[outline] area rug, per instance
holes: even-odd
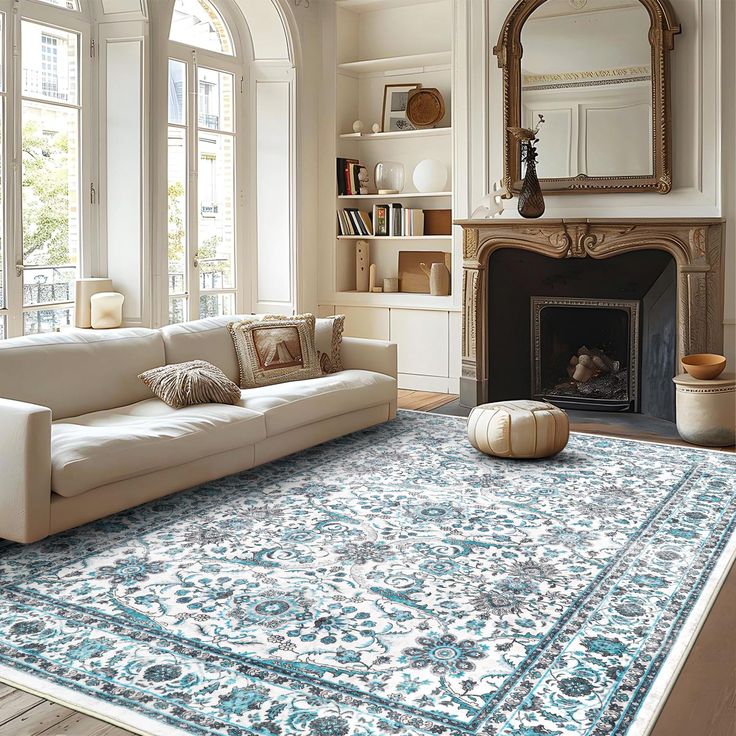
[[[547,461],[504,461],[480,455],[466,443],[464,419],[402,412],[396,420],[260,468],[199,487],[28,546],[0,546],[0,677],[143,733],[230,736],[382,736],[386,734],[457,736],[570,736],[576,734],[632,736],[645,733],[651,725],[735,554],[736,460],[728,454],[573,434],[565,452]]]

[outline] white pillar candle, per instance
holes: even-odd
[[[120,327],[122,323],[122,309],[124,298],[122,294],[115,292],[102,292],[91,295],[91,325],[93,329],[107,329]]]

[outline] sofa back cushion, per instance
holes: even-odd
[[[166,326],[161,329],[166,355],[167,364],[181,363],[197,360],[204,360],[220,368],[231,381],[238,383],[240,374],[235,350],[232,338],[227,328],[228,323],[257,318],[253,315],[246,316],[230,316],[210,318]]]
[[[108,331],[78,331],[37,335],[0,341],[0,397],[46,406],[51,409],[54,420],[127,405],[151,397],[151,391],[137,378],[140,373],[165,363],[164,343],[159,331],[140,328],[130,328]]]

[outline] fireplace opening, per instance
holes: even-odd
[[[607,406],[586,401],[584,409],[636,412],[673,421],[675,414],[675,393],[672,378],[677,372],[677,273],[675,261],[669,253],[653,249],[644,249],[620,254],[607,259],[581,258],[558,259],[520,249],[502,248],[492,253],[488,262],[488,314],[483,341],[488,351],[488,401],[499,401],[545,395],[568,376],[561,356],[556,359],[556,368],[538,392],[534,378],[535,360],[534,320],[529,318],[532,297],[550,300],[541,312],[555,324],[552,346],[557,345],[566,363],[582,348],[601,351],[629,371],[626,405],[617,392],[610,401],[621,403]],[[630,301],[638,306],[627,325],[624,321]],[[638,342],[637,361],[632,361],[631,349]],[[628,349],[623,349],[624,335],[628,336]],[[572,300],[577,306],[566,306],[564,300]],[[632,334],[637,329],[638,341]],[[590,301],[594,306],[582,306]]]
[[[638,411],[639,302],[635,300],[579,299],[531,296],[531,322],[533,366],[532,371],[532,393],[534,398],[548,401],[564,408],[612,411]]]

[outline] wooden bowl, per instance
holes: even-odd
[[[702,380],[711,380],[716,378],[722,373],[726,366],[726,357],[715,354],[703,353],[705,354],[694,354],[683,357],[681,361],[684,370],[694,378]]]

